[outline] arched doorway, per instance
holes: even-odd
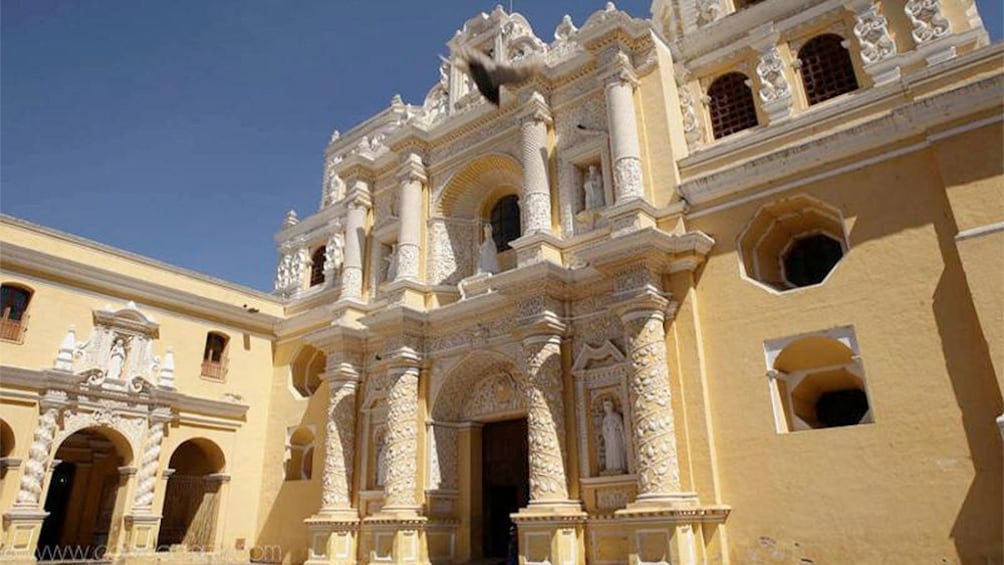
[[[173,471],[167,482],[163,514],[158,541],[158,551],[164,551],[179,545],[190,551],[213,551],[216,528],[225,460],[222,450],[212,441],[202,438],[196,438],[184,442],[177,447],[170,459],[169,468]]]
[[[516,549],[510,533],[513,525],[509,515],[528,505],[529,497],[529,459],[525,396],[525,378],[511,359],[493,353],[479,352],[468,357],[451,370],[435,393],[432,406],[433,475],[433,506],[437,496],[455,496],[457,501],[452,518],[459,521],[459,532],[457,560],[476,559],[507,559]]]
[[[119,470],[132,462],[133,456],[128,440],[117,431],[102,426],[81,430],[69,436],[60,444],[55,453],[44,508],[48,514],[41,530],[36,556],[39,561],[82,560],[101,558],[114,547],[124,509],[125,476]]]

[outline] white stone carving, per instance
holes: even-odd
[[[37,506],[40,500],[46,465],[57,428],[57,421],[61,407],[59,404],[45,404],[43,399],[42,411],[37,425],[34,431],[33,440],[29,450],[29,459],[25,464],[16,501],[18,506],[32,507]]]
[[[325,170],[325,177],[322,195],[321,210],[344,198],[346,186],[344,182],[337,173],[336,168],[337,164],[343,159],[339,156],[333,156],[326,161]]]
[[[169,347],[166,351],[162,364],[160,374],[157,383],[158,387],[168,390],[175,390],[174,379],[174,375],[175,365],[173,349]]]
[[[635,197],[639,197],[643,194],[642,181],[642,172],[640,159],[633,157],[623,157],[615,162],[614,167],[614,181],[615,187],[620,187],[618,194],[624,195],[625,199]]]
[[[390,249],[382,259],[386,264],[384,267],[384,274],[381,281],[388,282],[393,281],[397,278],[398,264],[398,252],[399,246],[395,243],[390,245]]]
[[[698,14],[698,21],[699,25],[705,25],[715,21],[723,15],[723,11],[720,0],[698,0],[697,4]]]
[[[612,510],[622,508],[626,506],[629,500],[630,492],[626,489],[622,488],[616,489],[598,489],[596,496],[598,509],[607,510]]]
[[[296,286],[296,282],[294,276],[294,268],[295,256],[290,253],[282,253],[279,258],[274,286],[275,291],[284,294],[290,293]]]
[[[940,0],[908,0],[903,9],[913,25],[912,37],[917,44],[924,44],[949,34],[951,30],[949,20],[941,14]]]
[[[355,434],[355,401],[357,385],[355,381],[337,381],[329,383],[330,387],[327,415],[324,474],[322,478],[322,509],[348,508],[351,504],[351,492]]]
[[[877,6],[873,4],[862,12],[856,15],[856,21],[853,30],[860,43],[862,60],[867,64],[873,64],[897,54],[897,49],[895,43],[889,34],[887,19],[879,13]]]
[[[381,487],[385,486],[386,482],[387,458],[387,451],[386,434],[381,434],[376,442],[375,459],[375,485]]]
[[[791,90],[784,72],[784,65],[779,50],[775,47],[771,47],[762,54],[756,68],[757,75],[760,79],[759,97],[765,103],[791,97]]]
[[[299,220],[295,209],[290,209],[286,214],[283,221],[282,226],[285,229],[297,225],[299,222]]]
[[[704,137],[703,130],[695,108],[694,99],[687,85],[679,85],[678,90],[680,99],[681,111],[685,136],[688,146],[693,147],[702,141]]]
[[[398,374],[391,376],[394,380],[387,397],[387,451],[386,458],[385,507],[412,508],[416,506],[417,425],[418,403],[418,368],[409,366],[393,369]]]
[[[334,280],[337,275],[341,272],[344,260],[344,236],[341,229],[341,224],[337,223],[335,229],[335,233],[332,234],[325,246],[324,263],[325,280]]]
[[[137,479],[137,485],[134,500],[134,508],[150,512],[154,500],[155,488],[165,424],[164,419],[158,415],[151,415],[146,439]]]
[[[529,385],[526,390],[529,445],[530,497],[531,502],[568,499],[565,466],[565,448],[564,405],[562,395],[560,336],[545,335],[526,338],[523,345]]]
[[[595,165],[589,165],[585,180],[583,184],[584,210],[593,210],[605,206],[605,200],[603,183],[601,174]]]
[[[477,274],[495,274],[499,272],[498,255],[496,245],[493,236],[492,227],[490,223],[486,223],[483,228],[483,240],[479,247]]]
[[[611,474],[622,473],[627,469],[625,441],[623,419],[621,414],[614,410],[613,400],[605,399],[602,404],[604,414],[602,419],[601,430],[604,447],[604,471]]]

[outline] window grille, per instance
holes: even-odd
[[[718,139],[758,125],[755,106],[751,89],[747,86],[748,78],[741,73],[733,72],[720,77],[713,82],[708,90],[710,113],[714,137]]]
[[[324,269],[326,246],[321,246],[312,254],[312,262],[310,276],[310,286],[316,286],[322,284],[325,280]]]
[[[811,39],[799,50],[800,72],[806,93],[809,105],[813,105],[857,89],[858,85],[851,59],[847,49],[843,47],[843,38],[834,34],[826,34]]]

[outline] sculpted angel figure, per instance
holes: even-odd
[[[589,210],[604,206],[603,182],[596,165],[590,165],[583,185],[584,197],[584,209]]]

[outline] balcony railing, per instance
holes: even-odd
[[[13,320],[5,317],[0,319],[0,340],[12,341],[20,343],[22,338],[25,319],[17,320]]]
[[[226,359],[217,361],[207,360],[203,360],[201,367],[201,376],[210,379],[222,381],[225,377],[227,370],[227,364]]]

